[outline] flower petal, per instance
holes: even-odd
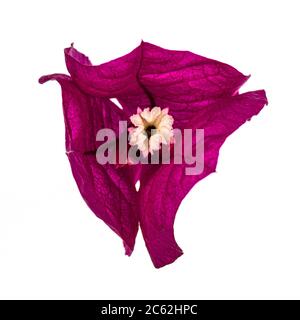
[[[164,127],[170,129],[172,128],[174,121],[173,117],[169,115],[163,115],[163,116],[159,122],[158,128],[159,126],[159,128]]]
[[[62,89],[63,107],[66,129],[66,145],[67,155],[69,159],[74,177],[82,196],[91,210],[122,238],[125,246],[126,254],[130,255],[133,249],[138,228],[138,210],[136,206],[137,201],[136,196],[136,191],[134,187],[135,173],[130,166],[119,168],[112,164],[100,165],[96,160],[96,134],[99,129],[104,128],[111,128],[118,132],[118,124],[124,115],[110,100],[89,95],[84,94],[73,81],[70,77],[62,75],[51,75],[40,78],[40,82],[42,83],[48,80],[57,80],[60,84]]]
[[[130,117],[130,121],[131,121],[133,125],[138,126],[142,126],[144,122],[142,118],[141,118],[139,114],[135,114]]]
[[[154,153],[152,152],[159,150],[160,148],[160,144],[162,140],[162,138],[160,134],[156,133],[157,134],[152,135],[149,140],[149,150],[152,155]]]
[[[139,106],[147,106],[152,104],[145,90],[140,84],[137,75],[139,71],[141,58],[141,47],[139,46],[131,52],[121,57],[106,63],[98,65],[92,65],[89,59],[72,46],[65,49],[65,57],[67,68],[72,78],[76,83],[84,92],[101,97],[112,98],[117,98],[127,115],[133,114]]]
[[[145,171],[141,179],[140,190],[140,224],[145,241],[152,260],[155,267],[159,268],[176,260],[183,252],[178,246],[175,240],[173,226],[177,210],[181,202],[193,186],[200,180],[215,171],[219,154],[219,150],[225,139],[241,125],[259,112],[267,102],[264,90],[260,90],[218,100],[213,104],[207,107],[207,113],[200,113],[194,117],[194,122],[190,124],[192,128],[204,128],[204,169],[202,173],[198,175],[185,175],[186,164],[178,165],[174,164],[166,165],[162,165],[155,171]]]
[[[151,122],[153,118],[152,119],[152,114],[150,110],[150,108],[145,108],[140,114],[142,118],[148,122]]]
[[[143,51],[143,56],[141,68],[139,74],[140,80],[154,97],[155,102],[158,106],[156,99],[158,97],[167,101],[180,102],[202,101],[212,97],[229,96],[235,94],[243,83],[249,78],[234,68],[226,64],[186,51],[167,50],[149,43],[142,42],[141,46]],[[165,107],[162,103],[161,107]]]
[[[151,109],[151,113],[152,119],[156,119],[161,113],[161,108],[156,106]]]

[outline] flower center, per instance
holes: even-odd
[[[147,136],[148,139],[150,139],[151,135],[154,134],[155,134],[156,128],[154,125],[150,125],[145,128],[145,129]],[[152,131],[153,129],[153,133]]]
[[[145,158],[149,153],[153,154],[153,152],[159,150],[162,144],[170,145],[169,144],[173,143],[173,127],[172,127],[174,120],[172,116],[168,114],[168,108],[162,109],[159,107],[153,107],[152,109],[148,108],[143,109],[142,111],[139,107],[137,110],[137,114],[132,115],[130,119],[134,127],[129,128],[129,144],[132,146],[136,145]]]

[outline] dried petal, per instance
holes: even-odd
[[[181,202],[189,191],[196,183],[215,171],[218,159],[219,149],[227,137],[246,121],[259,112],[267,102],[264,90],[260,90],[222,99],[218,99],[204,110],[201,110],[198,115],[195,115],[193,123],[189,123],[191,128],[204,128],[205,135],[204,144],[204,171],[199,175],[185,175],[186,164],[178,165],[173,164],[165,165],[161,165],[158,170],[154,171],[149,170],[142,177],[141,181],[140,194],[141,211],[140,221],[141,227],[146,244],[152,260],[155,267],[159,268],[172,262],[182,255],[182,251],[178,246],[175,240],[173,226],[177,210]],[[193,146],[195,149],[195,140]]]
[[[138,211],[136,207],[137,199],[136,191],[133,184],[135,172],[129,167],[118,168],[114,165],[108,164],[104,166],[96,162],[96,135],[99,129],[104,128],[111,128],[118,132],[118,122],[123,119],[123,113],[108,99],[96,97],[84,94],[77,86],[70,77],[59,75],[50,75],[40,79],[41,83],[50,80],[57,80],[60,84],[62,89],[63,107],[66,129],[66,149],[74,177],[82,196],[92,211],[123,239],[124,244],[127,255],[130,255],[133,249],[138,228]]]

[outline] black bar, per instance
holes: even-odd
[[[31,300],[4,300],[0,302],[0,319],[62,319],[82,319],[86,320],[93,319],[150,319],[154,318],[165,319],[212,319],[217,318],[222,319],[225,317],[231,319],[258,318],[282,317],[283,319],[299,317],[299,301],[261,300],[218,300],[214,301],[210,300],[117,300],[41,300],[37,301]]]

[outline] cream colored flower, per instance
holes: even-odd
[[[161,144],[168,144],[172,143],[173,139],[173,124],[174,120],[172,116],[168,114],[168,108],[162,109],[159,107],[153,107],[152,109],[148,108],[143,109],[142,111],[139,107],[137,110],[137,114],[132,115],[130,118],[131,121],[135,127],[129,129],[129,144],[133,146],[137,145],[138,149],[142,152],[143,156],[147,156],[150,151],[152,155],[154,151],[159,150]]]

